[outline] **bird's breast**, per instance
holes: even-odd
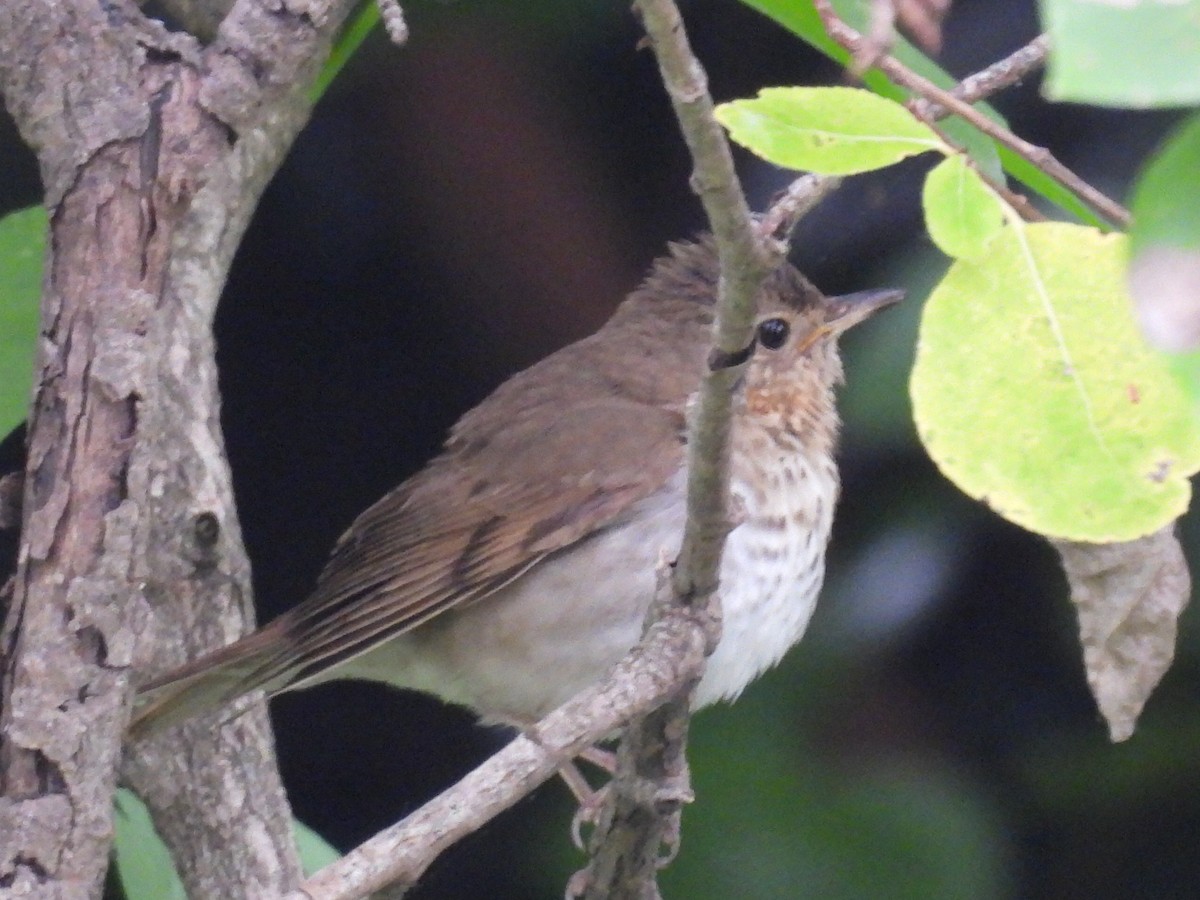
[[[776,450],[756,463],[735,466],[732,490],[735,506],[742,508],[742,521],[728,536],[720,572],[720,592],[723,616],[722,637],[709,662],[695,697],[697,707],[737,696],[751,680],[776,663],[804,635],[823,582],[825,554],[839,488],[836,468],[828,456],[817,461],[792,446],[776,444]]]

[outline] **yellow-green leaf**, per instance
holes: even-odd
[[[935,244],[947,255],[958,258],[974,259],[984,255],[991,241],[1001,229],[1004,215],[1000,200],[962,155],[956,154],[942,161],[927,175],[923,189],[923,205],[927,229]]]
[[[1131,540],[1158,530],[1186,510],[1191,493],[1187,477],[1200,467],[1200,433],[1185,397],[1159,357],[1145,346],[1133,319],[1124,280],[1125,238],[1082,226],[1044,223],[1006,227],[995,237],[985,260],[957,260],[930,298],[924,311],[911,385],[915,419],[923,441],[942,471],[965,491],[1021,526],[1053,537],[1095,542]]]
[[[782,167],[831,175],[852,174],[885,167],[910,156],[932,150],[948,152],[948,148],[933,130],[913,116],[900,104],[861,89],[840,87],[816,88],[787,87],[762,89],[757,98],[734,101],[717,106],[716,117],[729,131],[733,140],[770,162]]]

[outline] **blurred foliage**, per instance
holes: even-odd
[[[1184,330],[1188,325],[1187,309],[1192,309],[1192,332],[1200,302],[1195,296],[1200,286],[1200,204],[1200,114],[1193,113],[1165,140],[1144,167],[1132,191],[1131,206],[1135,221],[1130,233],[1131,270],[1141,269],[1141,278],[1129,280],[1136,304],[1144,308],[1163,304],[1176,315],[1166,318],[1166,326]],[[1194,407],[1200,415],[1200,349],[1189,352],[1166,354],[1169,366],[1192,399]],[[1182,311],[1182,321],[1175,319]]]
[[[694,787],[705,802],[685,814],[687,858],[664,874],[663,886],[667,896],[765,898],[816,896],[847,899],[875,896],[885,884],[889,898],[998,898],[1007,894],[1002,832],[994,812],[968,785],[944,772],[936,772],[895,759],[869,764],[828,757],[806,740],[802,708],[789,715],[773,701],[769,679],[760,691],[740,699],[737,706],[700,718],[692,742]],[[787,736],[776,748],[780,755],[764,755],[759,734]]]
[[[1185,0],[1100,3],[1093,0],[1040,0],[1043,20],[1053,42],[1045,88],[1047,96],[1052,100],[1134,107],[1193,105],[1200,103],[1200,46],[1195,37],[1200,28],[1200,0]]]
[[[330,53],[310,91],[310,98],[314,103],[321,98],[350,59],[358,50],[362,43],[380,22],[379,6],[372,0],[362,3],[358,11],[348,20],[331,49]]]
[[[1130,203],[1135,222],[1130,231],[1131,253],[1135,256],[1148,246],[1159,244],[1200,251],[1200,203],[1196,202],[1197,190],[1200,186],[1200,114],[1191,114],[1162,144],[1144,166],[1133,189]]]
[[[114,828],[113,861],[124,897],[128,900],[186,900],[186,893],[176,874],[168,851],[155,831],[147,808],[135,794],[123,788],[118,790],[114,803]]]

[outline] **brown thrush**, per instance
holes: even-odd
[[[255,633],[158,679],[143,689],[131,729],[138,736],[259,688],[273,694],[337,677],[366,678],[431,693],[495,721],[529,724],[598,679],[639,640],[660,557],[677,550],[685,519],[685,446],[688,406],[699,385],[710,344],[718,268],[711,241],[675,245],[597,333],[562,349],[509,380],[457,423],[438,457],[362,514],[339,541],[310,598]],[[801,639],[823,581],[824,557],[840,482],[833,456],[839,424],[833,393],[843,374],[835,339],[844,331],[902,296],[899,291],[876,291],[826,299],[789,264],[769,277],[759,298],[756,343],[734,411],[731,488],[740,521],[729,535],[719,573],[724,632],[695,694],[696,707],[736,695]]]

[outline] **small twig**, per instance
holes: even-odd
[[[1032,204],[1027,196],[994,179],[975,165],[973,161],[969,162],[981,179],[1009,204],[1022,219],[1027,222],[1041,222],[1048,221],[1048,217]]]
[[[794,180],[772,203],[767,212],[759,216],[758,227],[762,237],[787,242],[799,221],[821,201],[840,186],[842,179],[836,176],[825,176],[806,174]]]
[[[408,41],[409,31],[402,9],[399,4],[398,0],[376,0],[384,27],[391,41],[398,46],[403,46]]]
[[[950,93],[965,103],[973,104],[1023,80],[1030,73],[1043,65],[1050,48],[1050,38],[1043,33],[1008,56],[965,78]],[[940,120],[950,114],[946,108],[931,100],[922,98],[915,101],[911,107],[915,115],[926,121]]]
[[[867,34],[863,43],[855,54],[850,69],[856,77],[875,65],[880,56],[891,51],[896,38],[897,27],[927,53],[934,54],[940,51],[942,40],[941,24],[951,4],[951,0],[870,0]]]
[[[894,58],[886,55],[879,59],[877,67],[897,84],[943,106],[953,114],[961,117],[982,132],[1010,149],[1071,190],[1093,209],[1118,225],[1128,227],[1132,221],[1131,214],[1123,207],[1089,184],[1059,161],[1045,148],[1031,144],[993,121],[953,94],[914,72]],[[854,54],[863,41],[862,36],[838,17],[828,0],[814,0],[814,4],[830,37]]]

